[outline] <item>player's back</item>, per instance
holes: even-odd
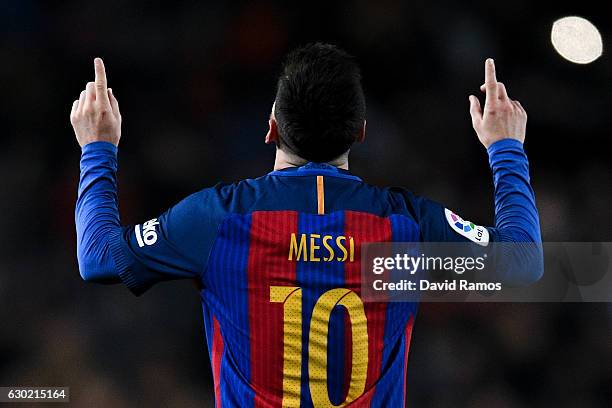
[[[123,283],[138,296],[157,283],[175,279],[194,279],[200,282],[206,329],[213,364],[217,404],[224,406],[403,406],[406,358],[416,305],[408,303],[371,303],[361,297],[360,251],[362,243],[388,241],[471,242],[487,248],[489,242],[512,243],[521,256],[502,249],[494,264],[504,266],[498,273],[514,285],[532,283],[543,275],[542,249],[528,243],[541,243],[539,219],[523,145],[527,116],[519,102],[508,99],[505,87],[496,81],[493,59],[485,62],[486,107],[484,114],[476,97],[470,96],[472,122],[480,141],[487,148],[495,192],[495,227],[488,228],[465,221],[448,209],[402,190],[374,188],[334,166],[312,164],[272,173],[260,179],[206,189],[190,196],[156,218],[134,226],[121,226],[117,202],[117,149],[121,133],[121,116],[114,96],[107,92],[104,64],[96,58],[96,85],[83,91],[71,110],[71,121],[82,149],[78,198],[75,213],[79,270],[84,280],[103,283]],[[269,121],[266,143],[276,144],[276,163],[299,157],[320,163],[346,158],[353,143],[364,139],[366,107],[359,68],[351,56],[331,45],[316,43],[296,49],[286,57]]]
[[[503,250],[494,263],[504,266],[501,278],[524,285],[539,279],[543,271],[542,249],[528,243],[541,243],[535,198],[529,182],[528,163],[520,140],[503,139],[488,149],[495,189],[495,227],[488,228],[468,222],[438,204],[403,190],[374,188],[342,170],[328,165],[307,165],[275,172],[258,179],[208,188],[191,195],[156,218],[134,226],[120,226],[116,194],[116,146],[103,142],[84,145],[81,161],[81,176],[76,211],[78,260],[82,278],[97,282],[121,282],[139,296],[158,282],[176,279],[195,279],[200,283],[206,330],[213,366],[217,404],[225,407],[274,406],[403,406],[406,358],[417,305],[409,303],[366,303],[361,296],[360,252],[362,243],[388,241],[471,242],[487,248],[489,242],[513,243],[522,256]]]
[[[369,186],[358,178],[328,165],[309,164],[302,167],[277,171],[263,177],[213,189],[214,200],[218,208],[219,225],[202,280],[202,296],[207,336],[213,369],[217,404],[226,407],[272,406],[321,407],[350,405],[369,407],[403,406],[405,398],[405,368],[416,307],[415,303],[384,303],[364,302],[361,297],[361,245],[366,242],[403,241],[419,241],[420,231],[410,201],[397,191]]]

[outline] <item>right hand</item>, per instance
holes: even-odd
[[[121,136],[121,116],[117,101],[113,94],[112,89],[107,88],[107,83],[105,69],[102,59],[98,58],[94,59],[95,77],[95,82],[88,82],[85,90],[82,91],[79,99],[74,101],[70,115],[70,119],[78,142],[81,147],[93,142],[100,141],[109,142],[117,146]]]
[[[527,115],[525,110],[518,101],[512,100],[509,98],[504,84],[496,81],[495,67],[493,59],[488,58],[485,62],[485,84],[480,87],[486,94],[486,99],[483,113],[480,102],[476,96],[472,95],[469,96],[470,106],[470,112],[473,127],[481,143],[487,148],[494,143],[503,139],[514,139],[523,143],[525,138]]]

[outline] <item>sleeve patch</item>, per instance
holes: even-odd
[[[142,231],[140,224],[135,226],[135,236],[139,247],[141,248],[146,245],[148,246],[152,245],[156,243],[158,238],[156,228],[160,224],[156,217],[155,218],[146,222],[142,226]]]
[[[453,230],[471,241],[483,246],[487,246],[489,242],[489,233],[486,227],[480,226],[468,221],[463,220],[462,218],[453,212],[445,208],[445,216],[448,223]]]

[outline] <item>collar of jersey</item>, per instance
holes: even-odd
[[[347,170],[341,169],[326,163],[318,163],[311,162],[299,167],[290,167],[270,172],[269,175],[278,176],[297,176],[320,175],[349,179],[359,181],[363,181],[358,177],[353,175]]]

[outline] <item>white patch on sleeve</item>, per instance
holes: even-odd
[[[468,221],[463,220],[460,216],[445,208],[445,216],[448,223],[455,232],[480,245],[487,246],[489,242],[489,233],[486,227],[480,226]]]
[[[156,243],[158,238],[156,228],[160,224],[156,217],[155,218],[146,222],[142,226],[142,232],[140,225],[135,225],[135,234],[138,245],[141,248],[145,246],[149,246]]]

